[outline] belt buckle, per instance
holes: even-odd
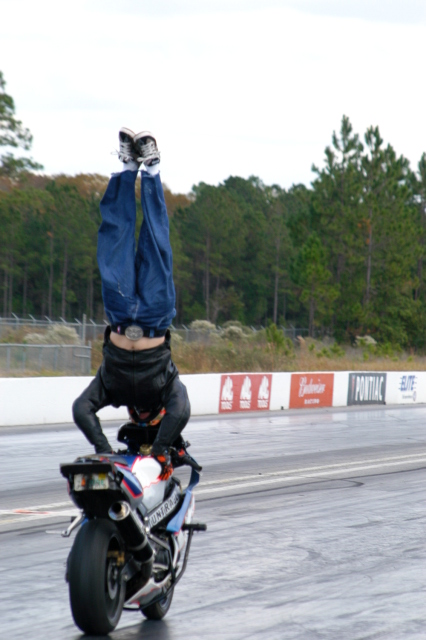
[[[143,331],[140,326],[134,325],[129,325],[125,330],[125,335],[128,339],[132,341],[136,341],[143,337]]]

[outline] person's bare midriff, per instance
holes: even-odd
[[[165,342],[165,336],[155,337],[151,338],[147,337],[142,337],[135,341],[129,340],[125,335],[121,335],[111,331],[110,338],[111,342],[117,347],[122,349],[131,351],[133,350],[137,351],[155,348]]]

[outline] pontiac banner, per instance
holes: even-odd
[[[385,404],[386,394],[386,373],[368,372],[355,372],[349,374],[347,405],[374,404]]]

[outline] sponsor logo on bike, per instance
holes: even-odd
[[[349,373],[348,395],[347,405],[373,404],[385,404],[386,388],[386,373],[366,372]]]
[[[171,514],[173,510],[178,503],[180,498],[180,490],[176,484],[171,495],[171,496],[150,514],[148,514],[148,523],[150,528],[155,526],[164,519]]]
[[[291,378],[290,399],[290,408],[303,408],[332,406],[334,382],[334,374],[324,374],[305,373],[301,374],[292,374]]]
[[[270,405],[270,399],[272,376],[271,374],[222,374],[220,395],[219,412],[249,411],[268,410]]]

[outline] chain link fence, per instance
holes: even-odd
[[[30,315],[24,318],[13,314],[9,317],[0,317],[0,342],[12,331],[16,331],[20,329],[30,329],[35,332],[48,330],[55,326],[63,326],[74,329],[82,345],[84,345],[95,340],[104,333],[107,322],[97,323],[91,319],[88,320],[84,314],[81,321],[77,319],[73,321],[68,321],[62,318],[58,322],[47,317],[41,319],[37,319]]]
[[[184,325],[180,327],[171,327],[172,335],[178,335],[186,342],[202,342],[206,344],[209,344],[217,338],[222,336],[224,332],[221,327],[206,331],[192,329]],[[298,344],[298,337],[302,337],[307,338],[309,335],[309,330],[306,328],[286,327],[280,326],[279,329],[281,329],[285,337],[291,339],[294,344]],[[261,326],[259,327],[249,327],[248,329],[254,334],[266,328]]]
[[[59,345],[38,345],[16,344],[0,344],[0,373],[7,376],[12,375],[30,375],[34,373],[57,373],[73,375],[91,375],[91,346]]]
[[[105,319],[102,323],[96,322],[83,316],[82,320],[67,321],[61,317],[59,321],[50,319],[47,316],[43,319],[37,319],[30,315],[26,319],[13,314],[11,317],[0,317],[0,342],[10,329],[15,330],[22,328],[31,328],[34,332],[47,330],[52,327],[57,325],[73,328],[76,332],[82,345],[93,341],[102,336],[108,323]],[[183,325],[170,327],[173,334],[179,335],[187,342],[205,341],[209,333],[220,336],[223,332],[221,326],[217,327],[212,331],[207,332],[193,329],[183,324]],[[287,327],[282,326],[278,327],[283,331],[284,336],[296,341],[298,336],[306,337],[310,334],[307,328],[298,328],[291,325]],[[252,326],[248,328],[254,333],[265,328],[264,326],[254,327]]]
[[[0,375],[25,375],[54,373],[72,375],[91,375],[91,343],[103,336],[107,322],[99,323],[83,316],[82,320],[67,321],[61,317],[59,322],[49,318],[37,319],[30,315],[25,318],[13,314],[9,317],[0,317]],[[219,337],[224,335],[224,328],[211,325],[208,331],[182,326],[171,327],[172,335],[177,335],[186,342],[199,342],[209,344]],[[296,345],[298,336],[307,337],[309,332],[307,328],[297,328],[290,325],[290,327],[279,327],[283,332],[284,336],[290,338]],[[75,344],[59,344],[62,340],[50,338],[62,327],[66,327],[75,336],[73,340],[63,340],[66,343],[71,341]],[[265,327],[245,327],[243,331],[256,333]],[[29,330],[33,334],[41,334],[30,341]],[[27,336],[29,344],[17,344]]]

